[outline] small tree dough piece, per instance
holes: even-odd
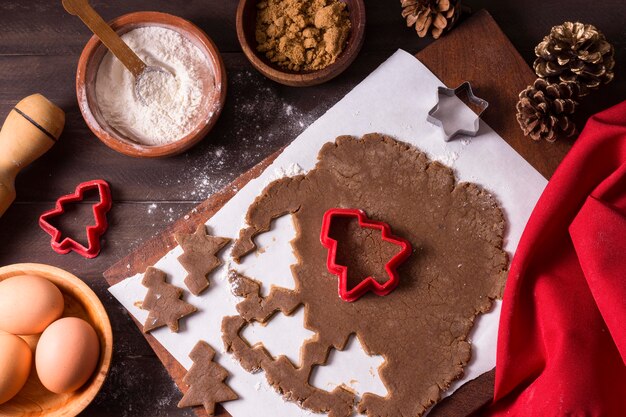
[[[262,297],[253,278],[237,277],[237,294],[245,299],[237,306],[239,315],[222,319],[222,335],[225,347],[247,371],[263,370],[269,383],[286,398],[314,412],[325,412],[331,417],[347,417],[353,414],[355,401],[357,411],[370,417],[417,417],[422,415],[463,372],[471,356],[471,346],[467,339],[476,317],[490,309],[494,298],[501,296],[508,267],[508,256],[502,248],[505,223],[503,214],[495,198],[477,184],[456,182],[451,169],[432,161],[415,147],[376,133],[359,138],[343,136],[321,147],[315,168],[304,175],[279,179],[270,184],[248,209],[245,227],[233,247],[233,258],[238,259],[255,250],[254,237],[270,228],[271,220],[291,212],[297,235],[291,243],[298,262],[291,267],[295,284],[294,290],[272,288],[270,295]],[[384,297],[367,294],[351,304],[341,300],[337,293],[337,277],[326,270],[327,251],[320,243],[320,230],[324,213],[334,207],[363,209],[371,219],[387,222],[395,234],[408,240],[415,251],[398,269],[400,283],[392,293]],[[385,361],[379,370],[381,380],[389,391],[385,397],[365,392],[360,399],[343,387],[330,391],[310,385],[309,378],[314,367],[326,365],[330,349],[342,350],[353,333],[357,335],[367,355],[382,355]],[[251,346],[240,334],[252,322],[269,322],[278,310],[290,315],[300,303],[304,310],[304,327],[317,334],[300,348],[300,365],[293,364],[285,356],[271,357],[261,345]],[[363,251],[363,244],[356,233],[351,239],[342,238],[344,255]],[[376,260],[385,259],[385,247],[373,245],[366,255]]]
[[[192,350],[189,356],[194,362],[182,381],[190,387],[178,404],[178,408],[197,406],[203,406],[209,416],[214,416],[215,404],[234,400],[238,398],[237,394],[226,384],[225,380],[229,375],[228,371],[214,361],[215,350],[206,342],[200,339]]]
[[[223,263],[217,256],[220,250],[230,242],[229,238],[218,237],[207,235],[205,224],[200,224],[195,232],[191,234],[181,233],[175,233],[174,238],[183,249],[184,253],[178,257],[180,264],[184,267],[188,274],[184,281],[187,287],[191,293],[197,296],[209,286],[208,274],[209,274]]]
[[[166,273],[154,267],[148,267],[143,277],[142,284],[149,289],[142,303],[141,309],[150,311],[143,327],[143,332],[146,333],[163,326],[167,325],[172,332],[177,332],[179,328],[178,320],[196,311],[194,306],[182,300],[183,290],[166,282]]]

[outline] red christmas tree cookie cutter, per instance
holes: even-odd
[[[357,300],[367,292],[371,291],[380,296],[386,296],[396,288],[399,283],[399,277],[397,271],[397,267],[408,258],[412,251],[412,245],[405,239],[392,235],[390,226],[386,223],[369,219],[363,210],[355,209],[332,208],[326,211],[323,217],[320,239],[323,246],[328,249],[327,267],[330,272],[338,276],[338,289],[340,298],[345,301],[352,302]],[[348,267],[336,263],[338,241],[329,236],[332,219],[336,217],[353,217],[357,219],[361,227],[380,230],[382,240],[397,245],[402,249],[385,264],[385,270],[388,276],[388,280],[381,284],[372,277],[367,277],[352,289],[348,290]]]
[[[42,214],[39,219],[39,226],[52,237],[51,242],[51,246],[54,251],[60,254],[66,254],[73,251],[87,258],[95,258],[99,253],[101,248],[100,239],[108,227],[106,216],[112,205],[109,183],[103,180],[94,180],[80,183],[76,188],[74,193],[60,197],[56,202],[55,208]],[[49,219],[53,218],[65,213],[64,205],[73,202],[82,201],[86,192],[97,188],[101,201],[93,206],[93,211],[95,224],[87,227],[86,229],[88,248],[68,236],[61,240],[62,235],[61,231],[49,223]]]

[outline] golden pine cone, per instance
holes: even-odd
[[[451,28],[457,22],[461,9],[460,0],[401,0],[402,9],[402,16],[406,19],[407,27],[415,26],[415,29],[419,37],[425,37],[430,30],[431,34],[434,39],[438,39],[443,33]]]
[[[561,25],[553,27],[551,31],[535,49],[536,59],[533,66],[536,73],[539,77],[547,79],[549,83],[566,82],[578,82],[580,89],[580,95],[584,96],[591,90],[596,89],[602,84],[608,83],[613,79],[614,57],[614,48],[597,28],[589,24],[566,22]]]
[[[570,118],[576,108],[579,91],[578,84],[571,82],[549,83],[546,79],[538,78],[535,82],[520,93],[517,105],[517,120],[525,135],[537,141],[542,139],[552,143],[560,136],[570,137],[576,133],[576,126]]]

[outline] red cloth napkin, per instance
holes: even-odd
[[[499,331],[494,402],[486,413],[491,416],[530,416],[551,417],[626,416],[626,101],[592,117],[577,141],[548,184],[529,220],[514,257],[505,290]]]

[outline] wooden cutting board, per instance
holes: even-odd
[[[488,12],[483,10],[474,14],[445,36],[419,52],[416,56],[449,87],[456,87],[464,81],[469,81],[478,96],[487,100],[490,104],[482,119],[486,122],[545,177],[549,178],[571,146],[571,142],[559,141],[553,144],[534,142],[523,136],[515,118],[515,106],[519,92],[534,81],[535,75],[518,53]],[[175,246],[173,232],[180,231],[192,232],[200,222],[207,222],[234,194],[252,179],[257,177],[279,155],[280,151],[270,156],[222,190],[205,201],[158,236],[148,241],[141,247],[109,268],[103,275],[109,284],[113,285],[130,276],[144,271],[146,267],[152,265]],[[494,373],[491,371],[470,382],[438,405],[428,416],[435,417],[460,417],[469,415],[488,402],[492,395]],[[180,389],[186,392],[186,387],[182,382],[185,370],[151,335],[144,335]],[[222,417],[230,416],[221,407],[217,413]],[[206,416],[204,409],[198,407],[196,411],[199,416]]]

